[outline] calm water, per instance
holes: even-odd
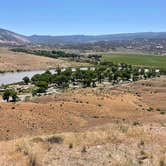
[[[39,70],[41,71],[28,71],[16,72],[12,72],[0,73],[0,85],[3,84],[9,84],[18,82],[22,81],[23,77],[28,76],[30,79],[33,75],[38,74],[40,74],[44,72],[44,70]]]
[[[36,71],[26,71],[16,72],[12,72],[0,73],[0,85],[3,84],[9,84],[16,83],[22,81],[22,79],[26,76],[30,78],[34,75],[36,74],[40,74],[45,72],[45,70],[40,70]],[[88,68],[87,67],[84,67],[80,68],[80,70],[88,70]],[[56,73],[56,71],[54,70],[49,70],[53,73]],[[72,68],[72,71],[76,71],[76,69],[74,68]],[[90,69],[93,70],[93,68]],[[62,71],[64,70],[63,68]]]

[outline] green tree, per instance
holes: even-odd
[[[72,72],[71,68],[67,68],[63,73],[64,75],[71,78],[72,74]]]
[[[113,79],[113,73],[111,71],[108,75],[108,79],[110,83]]]
[[[57,69],[56,67],[56,71],[59,76],[61,74],[61,70],[59,66]]]
[[[96,72],[95,72],[97,76],[97,79],[99,83],[103,83],[102,82],[105,78],[106,76],[107,78],[107,73],[108,75],[107,70],[108,67],[106,66],[98,66],[100,67],[96,68]]]
[[[52,73],[48,70],[46,70],[44,74],[46,74],[51,75]]]
[[[11,89],[10,96],[12,97],[12,101],[15,102],[16,102],[18,98],[17,93],[16,91],[12,90]]]
[[[36,82],[43,81],[48,83],[52,83],[52,74],[50,74],[46,72],[46,73],[41,74],[37,74],[33,76],[31,80],[32,82],[32,83],[36,84]]]
[[[86,70],[88,71],[84,71],[83,76],[82,82],[84,87],[91,87],[91,83],[94,88],[96,86],[95,83],[97,79],[97,76],[95,71],[94,71]]]
[[[2,98],[4,99],[2,100],[6,100],[8,102],[10,97],[11,91],[8,89],[6,89],[3,94]]]
[[[9,98],[12,97],[12,101],[15,102],[16,102],[18,98],[17,93],[15,90],[10,89],[6,89],[5,92],[4,91],[2,98],[3,96],[3,100],[7,100],[5,101],[9,102]]]
[[[28,78],[27,76],[23,78],[24,83],[27,84],[30,82],[29,76]]]
[[[63,88],[70,86],[69,85],[69,81],[70,81],[69,77],[63,74],[59,75],[57,75],[54,81],[57,85]]]
[[[45,81],[39,81],[34,84],[38,87],[38,88],[36,92],[39,93],[45,93],[48,88],[48,83]]]
[[[125,70],[122,72],[123,78],[123,79],[128,80],[131,78],[131,74],[129,70]]]

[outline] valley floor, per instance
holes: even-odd
[[[37,56],[29,54],[23,53],[18,53],[10,51],[6,48],[0,47],[0,72],[7,72],[14,71],[12,72],[18,71],[37,70],[44,70],[52,68],[61,67],[82,66],[80,65],[84,66],[84,64],[76,62],[73,62],[61,59],[55,59],[41,56]]]

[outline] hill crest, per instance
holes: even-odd
[[[25,36],[25,35],[18,34],[14,32],[0,28],[0,44],[26,44],[30,43],[37,44],[69,44],[88,43],[92,43],[104,41],[118,41],[131,40],[142,39],[146,40],[151,39],[166,39],[166,32],[151,32],[131,33],[124,33],[118,34],[98,35],[76,35],[60,36],[40,35]]]

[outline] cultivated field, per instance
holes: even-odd
[[[6,48],[0,48],[0,72],[12,71],[35,70],[54,68],[59,66],[61,67],[78,66],[83,66],[88,64],[86,64],[78,63],[65,60],[59,59],[54,59],[45,57],[22,53],[15,53],[10,51]]]
[[[166,56],[149,55],[133,54],[111,54],[109,55],[103,55],[102,61],[111,61],[115,63],[122,63],[122,62],[127,64],[139,66],[153,67],[156,68],[166,69]]]
[[[43,166],[47,165],[54,166],[58,165],[67,166],[85,166],[89,165],[100,166],[112,166],[116,165],[125,166],[141,165],[150,166],[164,166],[166,162],[166,105],[165,101],[166,95],[166,76],[144,81],[144,80],[126,85],[122,85],[118,87],[113,87],[109,85],[91,89],[69,90],[63,93],[54,95],[38,97],[32,101],[26,102],[20,102],[15,104],[11,103],[1,103],[0,112],[0,165],[21,165],[19,166],[38,165]]]

